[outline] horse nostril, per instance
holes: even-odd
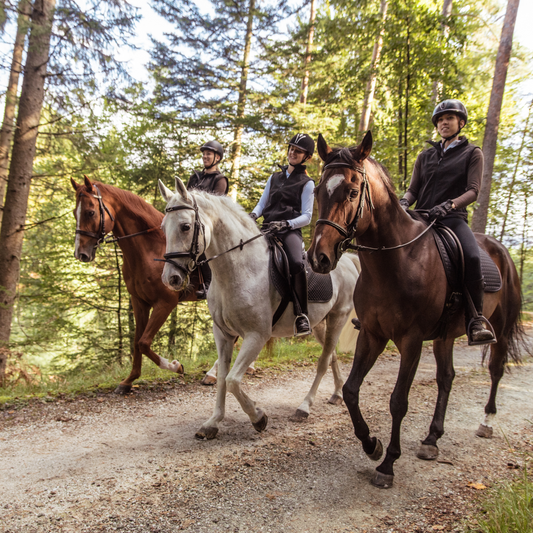
[[[79,253],[79,260],[83,262],[90,262],[90,259],[88,255],[84,253]]]
[[[179,286],[179,285],[181,281],[179,276],[175,275],[174,275],[170,277],[169,282],[173,287]]]
[[[319,265],[322,270],[326,270],[330,269],[331,265],[329,258],[326,254],[322,253],[320,253],[318,259],[318,263]]]

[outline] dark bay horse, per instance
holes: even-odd
[[[141,376],[142,354],[146,354],[158,367],[183,374],[183,366],[177,361],[170,362],[157,354],[151,348],[153,339],[179,301],[196,301],[196,291],[178,292],[169,289],[160,281],[164,263],[152,260],[162,257],[165,252],[166,243],[164,234],[160,228],[164,215],[135,194],[101,182],[92,182],[86,177],[82,185],[70,179],[76,194],[76,205],[74,212],[76,223],[75,257],[84,262],[94,261],[97,246],[104,238],[107,233],[113,233],[123,253],[123,270],[124,280],[131,297],[135,320],[135,331],[133,361],[130,375],[119,384],[115,392],[121,394],[130,392],[133,381]],[[192,284],[198,286],[198,279],[193,276]]]
[[[372,146],[372,137],[369,131],[358,147],[331,149],[321,135],[318,141],[318,153],[325,164],[320,182],[315,191],[319,209],[319,218],[308,255],[312,268],[318,273],[327,273],[336,267],[338,259],[352,239],[356,238],[361,264],[361,272],[354,295],[355,308],[361,324],[352,370],[343,390],[344,399],[349,410],[355,432],[368,456],[374,460],[379,460],[384,450],[379,440],[370,436],[369,428],[362,416],[359,406],[360,385],[391,338],[401,354],[399,374],[390,401],[392,420],[391,438],[384,461],[377,467],[371,482],[381,488],[391,488],[394,477],[393,464],[400,456],[400,426],[408,408],[408,395],[419,363],[423,341],[434,338],[433,332],[442,314],[450,292],[441,259],[427,222],[413,218],[402,209],[384,167],[369,158]],[[520,323],[521,289],[516,269],[506,248],[490,236],[476,234],[477,243],[491,256],[501,273],[502,287],[498,292],[485,295],[483,314],[490,319],[497,337],[497,343],[490,346],[489,368],[491,377],[490,397],[485,407],[485,418],[476,435],[488,437],[492,435],[491,419],[496,413],[495,400],[498,386],[508,359],[519,362],[523,330]],[[437,441],[444,433],[444,418],[454,375],[453,360],[454,339],[465,334],[464,311],[459,311],[450,318],[446,337],[435,338],[433,345],[437,368],[438,397],[429,433],[419,448],[417,456],[423,459],[436,459],[438,454]]]

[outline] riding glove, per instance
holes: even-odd
[[[450,212],[451,212],[454,206],[452,200],[448,200],[436,206],[429,210],[428,217],[430,220],[437,219],[441,218],[445,216]]]
[[[250,214],[249,212],[249,217],[253,219],[255,221],[257,220],[258,216],[256,213],[252,212]]]
[[[407,199],[405,198],[401,198],[399,202],[402,208],[406,211],[409,209],[409,203]]]
[[[280,221],[273,221],[265,225],[268,230],[273,233],[276,233],[283,230],[287,228],[289,228],[289,224],[287,220],[282,220]]]

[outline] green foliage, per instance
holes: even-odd
[[[528,463],[527,459],[522,473],[513,480],[500,484],[489,493],[481,505],[482,510],[475,519],[476,526],[470,525],[465,530],[472,533],[531,533],[533,521],[533,483],[528,472]]]

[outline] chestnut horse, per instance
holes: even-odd
[[[355,432],[368,456],[374,460],[379,460],[384,450],[379,440],[370,436],[369,428],[360,411],[359,394],[361,384],[390,339],[395,343],[401,355],[399,374],[390,401],[392,420],[391,438],[384,461],[377,467],[371,482],[381,488],[391,488],[394,477],[393,464],[400,456],[400,425],[408,409],[408,395],[419,363],[423,341],[435,338],[432,334],[442,314],[450,293],[444,269],[432,234],[426,221],[411,216],[402,209],[384,167],[368,157],[372,147],[372,137],[369,131],[360,145],[352,148],[331,149],[321,135],[318,141],[318,153],[325,164],[320,182],[315,191],[319,210],[319,218],[308,255],[311,266],[316,272],[326,273],[334,269],[342,252],[349,248],[360,250],[361,272],[354,295],[355,308],[361,324],[351,373],[343,388],[343,395],[354,426]],[[502,287],[498,292],[485,295],[483,314],[488,317],[496,333],[497,343],[491,345],[489,367],[492,384],[483,422],[478,430],[478,436],[491,436],[490,420],[496,413],[495,399],[498,385],[509,357],[519,363],[523,330],[520,323],[521,289],[516,269],[506,248],[490,236],[476,234],[477,243],[491,256],[501,273]],[[459,311],[451,316],[446,336],[434,339],[433,346],[437,369],[438,398],[430,429],[417,454],[421,459],[436,459],[438,454],[437,441],[444,433],[444,418],[454,375],[453,360],[454,339],[465,334],[464,311]],[[358,245],[349,244],[354,237]]]
[[[163,263],[153,261],[165,253],[165,237],[160,227],[164,216],[144,200],[132,193],[113,186],[91,181],[86,177],[83,185],[70,180],[76,193],[76,205],[74,212],[76,223],[75,257],[84,262],[94,261],[97,246],[103,241],[106,234],[112,232],[123,253],[123,275],[132,303],[135,320],[135,333],[132,369],[128,377],[119,384],[115,392],[121,394],[130,392],[133,381],[141,376],[142,354],[146,355],[160,368],[183,374],[183,366],[176,360],[171,362],[155,353],[151,348],[153,339],[179,301],[193,301],[197,299],[194,287],[188,292],[178,292],[168,289],[161,281]],[[192,282],[198,284],[198,278]]]

